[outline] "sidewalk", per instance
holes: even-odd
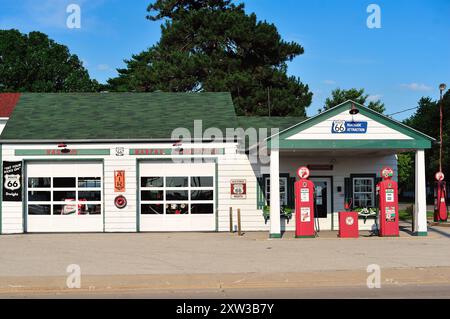
[[[87,290],[130,289],[205,289],[210,288],[293,287],[365,285],[368,265],[377,264],[382,268],[382,282],[390,285],[401,284],[450,284],[450,228],[431,228],[429,237],[413,237],[403,231],[400,238],[363,237],[358,239],[337,239],[334,233],[321,233],[319,238],[296,240],[289,232],[280,240],[269,240],[266,233],[248,233],[241,237],[230,233],[122,234],[56,234],[0,236],[0,292],[48,290],[65,290],[68,264],[78,264],[81,268],[82,288]]]

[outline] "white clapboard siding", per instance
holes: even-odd
[[[362,114],[352,115],[351,116],[347,110],[341,113],[302,131],[287,138],[289,140],[348,140],[352,139],[365,140],[412,140],[413,138],[373,120]],[[354,122],[364,121],[368,122],[367,133],[363,134],[353,134],[349,133],[341,134],[332,134],[333,121],[343,121],[349,122],[356,121]]]

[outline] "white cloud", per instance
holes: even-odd
[[[408,84],[401,84],[401,87],[408,90],[415,91],[431,91],[432,89],[433,88],[429,86],[424,84],[418,83],[410,83]]]
[[[333,80],[324,80],[323,83],[329,85],[335,85],[337,82]]]
[[[112,69],[109,65],[105,64],[101,64],[97,65],[97,70],[102,71],[111,71]]]
[[[380,99],[384,96],[380,94],[376,94],[378,95],[370,95],[367,97],[367,101],[370,102],[377,102],[375,101],[382,100]]]

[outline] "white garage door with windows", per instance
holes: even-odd
[[[216,227],[215,186],[215,163],[162,163],[158,162],[148,163],[143,161],[140,165],[140,215],[140,231],[146,232],[171,231],[215,231]]]
[[[102,163],[90,162],[83,163],[67,162],[41,162],[37,163],[27,163],[26,168],[26,206],[25,210],[26,216],[26,232],[104,232],[102,201],[103,197],[103,168]]]

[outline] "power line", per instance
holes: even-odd
[[[417,109],[420,107],[415,107],[413,108],[405,109],[405,110],[397,112],[387,115],[387,116],[391,116],[407,112],[413,110]]]

